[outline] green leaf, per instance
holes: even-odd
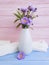
[[[23,19],[24,15],[24,14],[22,14],[21,16]]]
[[[21,17],[21,14],[18,10],[17,12]]]
[[[18,11],[17,10],[18,15],[22,18],[24,15],[24,13],[22,14]]]
[[[19,15],[15,13],[14,14],[17,18],[21,19],[20,15]]]
[[[25,24],[24,25],[23,23],[22,28],[28,28],[29,26]]]
[[[15,27],[17,28],[22,24],[20,23]]]
[[[26,25],[26,29],[27,28],[30,26]]]
[[[13,22],[15,23],[20,19],[17,19]]]

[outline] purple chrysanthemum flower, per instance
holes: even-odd
[[[30,6],[27,8],[31,11],[32,11],[32,7]]]
[[[21,20],[22,25],[23,24],[27,24],[27,25],[31,23],[30,19],[26,17],[23,17]]]
[[[25,13],[26,11],[26,9],[21,8],[21,11]]]
[[[36,12],[37,8],[33,8],[33,12]]]
[[[37,8],[34,8],[30,6],[27,8],[31,11],[36,12]]]
[[[20,60],[25,58],[25,54],[23,52],[19,52],[17,56],[17,59]]]

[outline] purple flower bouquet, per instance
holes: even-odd
[[[28,28],[32,22],[33,25],[32,20],[37,17],[39,16],[37,15],[32,14],[35,12],[36,12],[37,8],[34,8],[30,6],[29,5],[26,9],[24,8],[20,8],[22,9],[18,8],[16,13],[13,14],[16,16],[16,20],[13,22],[17,22],[17,21],[19,22],[18,25],[16,27],[18,28],[21,24],[22,26],[22,28]],[[18,21],[19,20],[20,20],[20,22]]]

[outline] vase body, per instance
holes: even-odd
[[[28,29],[22,29],[20,36],[19,43],[18,50],[25,53],[26,54],[28,54],[32,52],[32,39],[30,34],[30,30]]]

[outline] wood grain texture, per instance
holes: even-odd
[[[0,8],[0,16],[13,16],[13,15],[16,10],[17,9],[11,8],[13,9],[7,8]],[[47,7],[37,7],[37,11],[36,14],[38,14],[40,16],[49,16],[49,8]],[[44,12],[45,12],[45,13],[44,14]]]
[[[6,4],[4,3],[9,4],[16,4],[20,3],[18,4],[23,3],[23,4],[25,3],[32,2],[30,3],[39,4],[48,4],[49,2],[49,0],[18,0],[20,1],[16,0],[7,0],[3,1],[5,0],[0,0],[0,4]]]
[[[15,27],[16,25],[15,23],[14,25],[15,16],[0,16],[0,27]],[[49,26],[49,16],[41,16],[37,17],[37,18],[33,20],[33,23],[35,27],[42,27],[40,28],[44,27],[48,28]]]
[[[16,31],[16,24],[13,23],[15,19],[15,16],[12,14],[17,11],[15,10],[19,7],[27,7],[29,5],[34,6],[32,7],[37,7],[37,12],[35,13],[39,15],[39,17],[33,20],[34,25],[33,26],[33,30],[31,32],[33,40],[43,40],[43,39],[47,41],[49,45],[49,0],[18,0],[20,1],[16,0],[0,0],[0,40],[7,40],[18,41],[21,29],[17,29]],[[24,5],[25,5],[26,6],[24,6]]]

